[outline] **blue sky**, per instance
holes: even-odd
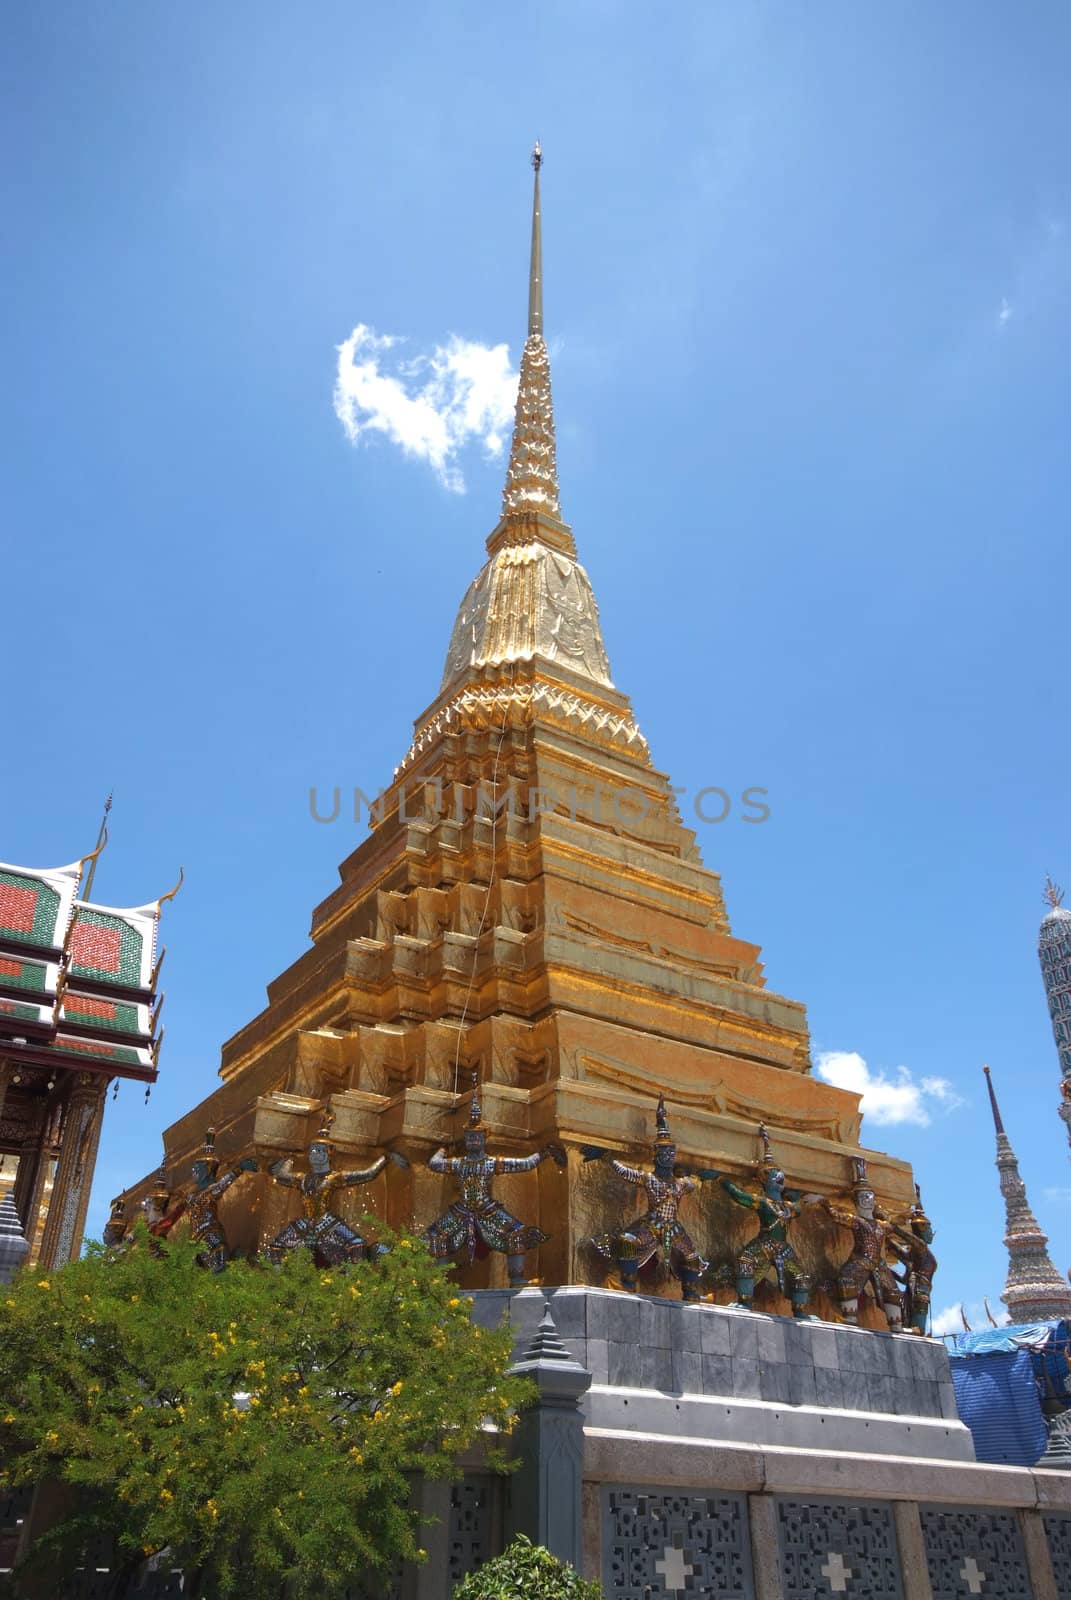
[[[518,350],[523,332],[531,141],[543,139],[547,326],[553,349],[563,506],[598,594],[615,680],[631,696],[657,762],[680,785],[768,789],[770,821],[698,826],[705,863],[721,872],[735,932],[763,944],[769,986],[807,1003],[816,1051],[859,1053],[871,1075],[947,1082],[947,1094],[899,1097],[918,1122],[866,1123],[867,1140],[913,1161],[938,1228],[937,1306],[996,1297],[1003,1282],[1002,1218],[980,1065],[990,1061],[1030,1193],[1062,1269],[1071,1264],[1071,1176],[1035,946],[1044,872],[1071,880],[1066,627],[1071,196],[1066,7],[681,4],[666,10],[580,0],[530,7],[245,3],[208,7],[54,1],[10,14],[0,74],[7,290],[3,300],[3,589],[10,707],[0,855],[54,865],[89,848],[108,789],[117,795],[97,896],[120,906],[153,898],[185,864],[187,887],[165,914],[167,1044],[150,1105],[129,1085],[108,1112],[90,1223],[99,1228],[111,1193],[157,1160],[161,1128],[213,1087],[220,1044],[262,1006],[265,984],[304,949],[309,918],[359,831],[309,820],[309,785],[379,787],[406,748],[411,721],[435,695],[452,618],[496,517],[503,465],[486,454],[487,416],[450,459],[466,491],[385,435],[350,443],[332,405],[339,348],[359,324],[406,341],[375,358],[419,389],[436,352]]]

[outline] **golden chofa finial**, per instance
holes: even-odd
[[[89,871],[80,897],[87,902],[91,895],[95,876],[97,861],[108,841],[107,821],[113,802],[113,792],[110,792],[105,803],[95,849],[81,860],[82,872],[88,865]]]
[[[1064,897],[1064,890],[1052,880],[1051,876],[1047,876],[1044,894],[1045,901],[1054,909],[1058,909],[1062,904]]]
[[[184,883],[184,869],[180,865],[180,872],[179,877],[173,888],[165,894],[160,897],[156,903],[158,915],[164,903],[173,900]]]

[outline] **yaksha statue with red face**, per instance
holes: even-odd
[[[474,1071],[470,1116],[464,1135],[464,1156],[448,1157],[443,1146],[430,1159],[428,1166],[434,1172],[451,1174],[461,1192],[450,1208],[424,1231],[423,1237],[434,1258],[445,1261],[465,1252],[470,1263],[495,1251],[506,1255],[510,1286],[517,1289],[526,1285],[525,1254],[549,1238],[546,1233],[515,1218],[492,1194],[492,1181],[495,1176],[533,1171],[549,1156],[562,1168],[567,1162],[562,1146],[551,1144],[527,1157],[488,1157],[486,1150],[486,1133],[483,1125],[478,1078]]]
[[[180,1193],[172,1195],[167,1181],[165,1166],[161,1164],[152,1190],[143,1203],[142,1208],[150,1237],[149,1250],[153,1255],[158,1257],[164,1254],[162,1244],[186,1210],[186,1197]]]
[[[588,1241],[603,1258],[617,1262],[623,1289],[635,1292],[641,1268],[660,1256],[681,1282],[684,1301],[700,1300],[699,1279],[708,1266],[679,1218],[679,1209],[682,1199],[699,1190],[704,1179],[718,1176],[713,1172],[676,1175],[676,1147],[669,1130],[664,1098],[660,1095],[657,1108],[653,1172],[635,1168],[612,1158],[611,1169],[629,1183],[646,1191],[649,1205],[647,1212],[619,1233],[608,1233]],[[604,1159],[609,1152],[592,1145],[583,1149],[584,1161]]]
[[[837,1272],[836,1286],[842,1317],[850,1324],[858,1323],[859,1298],[867,1288],[885,1313],[891,1330],[897,1331],[901,1328],[903,1311],[899,1285],[885,1259],[893,1225],[877,1210],[875,1193],[867,1178],[866,1160],[853,1157],[854,1180],[851,1191],[851,1202],[822,1198],[819,1202],[839,1224],[853,1232],[853,1251]]]
[[[366,1168],[335,1172],[332,1168],[330,1129],[335,1114],[329,1109],[323,1117],[320,1130],[308,1150],[309,1171],[300,1177],[294,1175],[289,1157],[270,1168],[272,1179],[280,1186],[299,1189],[302,1205],[302,1215],[288,1222],[267,1249],[268,1258],[278,1263],[286,1252],[302,1247],[309,1247],[318,1266],[327,1268],[374,1257],[385,1251],[386,1247],[369,1244],[330,1208],[333,1197],[341,1189],[370,1182],[382,1172],[389,1161],[403,1169],[409,1166],[407,1158],[398,1151],[382,1156]]]
[[[215,1129],[211,1127],[206,1132],[201,1156],[192,1165],[193,1186],[186,1198],[186,1210],[191,1238],[203,1247],[197,1257],[198,1264],[214,1272],[222,1271],[226,1265],[229,1253],[226,1235],[218,1214],[219,1201],[228,1188],[245,1172],[257,1170],[258,1164],[254,1158],[245,1158],[219,1177],[219,1160],[215,1156]]]

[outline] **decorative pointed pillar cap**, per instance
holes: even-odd
[[[510,1368],[511,1373],[532,1379],[539,1389],[541,1401],[575,1402],[592,1384],[592,1375],[570,1352],[560,1338],[553,1316],[549,1299],[546,1299],[541,1320],[520,1361]]]

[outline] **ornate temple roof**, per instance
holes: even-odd
[[[1008,1273],[1001,1299],[1008,1308],[1013,1323],[1030,1323],[1071,1316],[1071,1287],[1052,1262],[1047,1249],[1048,1238],[1041,1229],[1031,1209],[1016,1157],[1006,1133],[992,1083],[990,1070],[987,1065],[984,1069],[996,1134],[996,1162],[1006,1209],[1006,1244],[1009,1257]]]
[[[161,906],[171,895],[135,908],[113,908],[78,898],[86,867],[93,864],[103,844],[91,855],[59,868],[35,869],[0,863],[0,1051],[8,1060],[34,1066],[62,1066],[151,1081],[155,1080],[160,1039],[156,987],[160,964],[156,950]]]

